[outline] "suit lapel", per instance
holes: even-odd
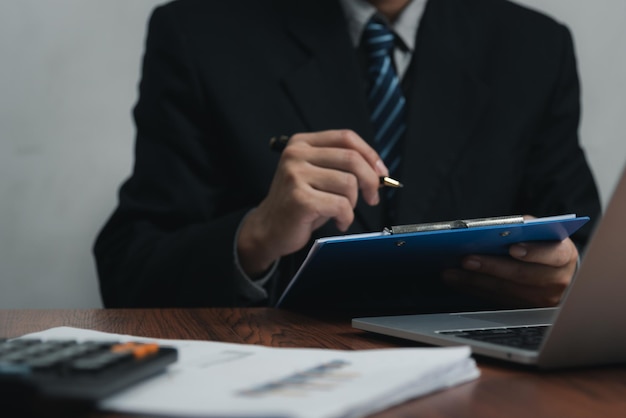
[[[427,216],[457,159],[461,157],[474,126],[482,114],[490,92],[469,62],[472,52],[472,31],[464,17],[464,3],[451,0],[436,0],[428,3],[421,22],[412,67],[408,112],[409,116],[405,145],[405,158],[400,179],[405,181],[405,187],[398,195],[398,223],[416,222]],[[282,82],[285,92],[299,112],[304,128],[309,131],[346,128],[353,129],[368,141],[373,137],[359,65],[347,32],[343,12],[336,1],[319,0],[315,1],[286,1],[284,6],[286,25],[290,37],[306,54],[302,64],[283,77]],[[383,227],[381,208],[369,206],[360,201],[356,209],[357,229],[379,230]]]
[[[460,158],[476,122],[482,114],[489,95],[488,89],[468,63],[468,58],[472,52],[471,31],[462,17],[463,11],[461,3],[438,0],[429,2],[421,22],[411,69],[413,79],[410,87],[408,112],[409,116],[401,181],[405,179],[405,187],[399,195],[398,223],[420,222],[428,214],[456,162]]]
[[[349,38],[343,13],[337,2],[321,1],[308,2],[290,2],[287,26],[291,37],[309,56],[299,67],[284,77],[283,85],[294,104],[299,110],[308,129],[327,129],[350,128],[365,136],[370,128],[365,100],[365,95],[354,48]]]
[[[282,83],[287,95],[298,110],[306,130],[315,131],[330,129],[352,129],[368,141],[373,137],[366,104],[364,86],[354,47],[351,42],[346,27],[345,18],[339,4],[334,1],[318,0],[309,2],[297,1],[287,1],[287,27],[291,37],[306,53],[307,59],[292,72],[284,76]],[[382,230],[381,207],[371,207],[360,200],[356,209],[356,221],[355,230]]]

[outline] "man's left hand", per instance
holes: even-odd
[[[475,255],[466,256],[462,262],[462,269],[451,269],[443,273],[444,282],[456,289],[511,308],[557,306],[571,281],[577,265],[578,251],[572,240],[568,238],[558,243],[522,243],[511,246],[509,250],[510,257]]]

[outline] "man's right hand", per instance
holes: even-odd
[[[237,241],[237,248],[241,266],[250,277],[259,276],[281,257],[299,250],[305,246],[314,231],[332,218],[340,231],[346,231],[354,219],[354,209],[360,194],[369,205],[379,204],[379,177],[388,175],[388,171],[377,152],[352,130],[331,130],[314,133],[304,133],[293,135],[283,151],[268,194],[260,204],[244,220]]]

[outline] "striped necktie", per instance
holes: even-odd
[[[406,104],[392,59],[395,42],[395,36],[388,26],[374,17],[365,27],[363,40],[369,63],[368,72],[370,82],[368,94],[368,103],[371,114],[370,118],[375,132],[374,145],[392,175],[397,171],[400,163],[400,145],[401,139],[406,129]]]

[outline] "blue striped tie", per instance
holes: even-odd
[[[368,74],[370,78],[370,85],[368,95],[368,103],[371,114],[370,118],[375,132],[374,145],[392,175],[397,171],[400,163],[400,141],[406,129],[406,105],[399,81],[392,62],[392,56],[395,43],[395,36],[388,26],[376,19],[371,19],[365,28],[363,40],[369,61]]]

